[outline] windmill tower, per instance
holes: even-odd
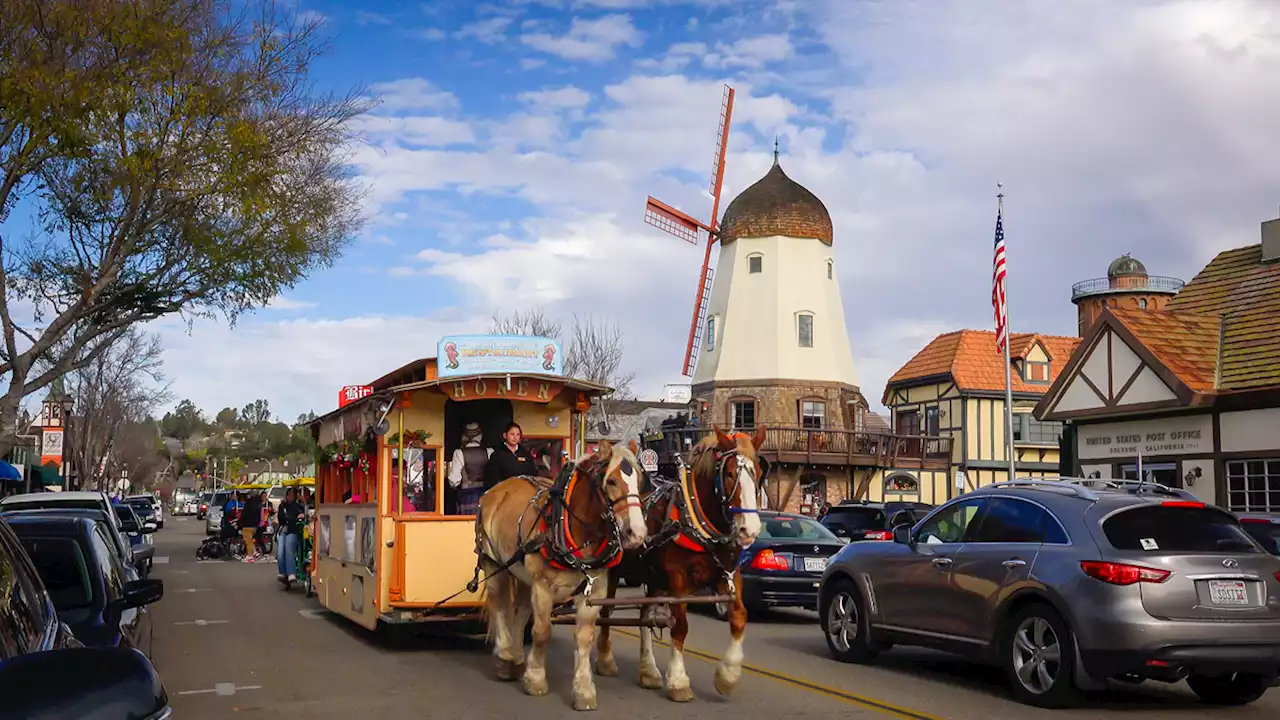
[[[704,421],[734,427],[758,425],[859,429],[867,404],[858,387],[834,263],[832,219],[822,201],[786,175],[780,164],[776,143],[773,164],[765,176],[731,200],[720,223],[716,224],[733,91],[726,89],[713,183],[713,215],[705,224],[650,197],[647,203],[646,221],[694,244],[704,231],[708,238],[686,354],[685,374],[693,376],[693,396],[705,404]],[[712,243],[721,246],[714,276],[709,265]]]

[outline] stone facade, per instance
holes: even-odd
[[[702,425],[714,424],[724,429],[733,427],[732,402],[754,399],[756,406],[756,424],[771,427],[797,427],[801,425],[800,404],[802,400],[823,401],[825,413],[823,426],[832,429],[855,429],[854,407],[866,409],[868,404],[858,388],[841,384],[797,381],[746,381],[731,383],[698,385],[693,387],[693,394],[696,400],[707,404],[701,420]]]

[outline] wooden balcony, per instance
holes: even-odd
[[[767,427],[765,443],[760,452],[772,463],[861,468],[948,469],[951,462],[952,438],[893,434],[835,429],[815,429],[792,427]],[[690,448],[712,432],[709,427],[669,429],[646,435],[644,445],[658,452],[661,462],[669,462],[673,453],[680,451],[688,462]]]

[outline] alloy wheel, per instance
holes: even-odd
[[[831,598],[828,610],[827,625],[827,632],[837,650],[841,652],[849,652],[858,633],[858,612],[856,602],[848,591],[840,590]]]
[[[1036,695],[1041,695],[1052,689],[1058,678],[1061,668],[1061,644],[1051,624],[1045,618],[1033,615],[1024,619],[1015,632],[1012,646],[1013,666],[1018,681],[1026,691]]]

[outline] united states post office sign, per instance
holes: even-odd
[[[1077,431],[1077,456],[1081,459],[1095,459],[1144,456],[1211,454],[1213,450],[1212,416],[1204,415],[1150,420],[1080,425]]]

